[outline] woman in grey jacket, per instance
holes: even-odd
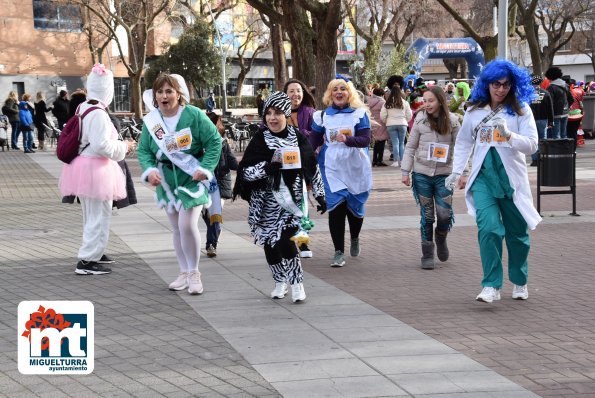
[[[417,114],[406,146],[401,168],[402,172],[402,182],[409,187],[412,182],[414,198],[420,207],[421,218],[420,225],[422,244],[421,268],[426,269],[434,269],[434,252],[433,225],[437,217],[437,224],[435,232],[438,259],[445,262],[449,256],[446,238],[453,222],[452,199],[453,191],[445,187],[444,183],[445,179],[452,171],[452,160],[454,144],[460,127],[457,115],[450,113],[443,90],[437,86],[433,86],[423,94],[425,109]]]

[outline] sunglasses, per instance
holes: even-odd
[[[490,85],[495,89],[501,89],[499,88],[510,89],[511,87],[511,82],[509,81],[502,82],[498,81],[495,81],[490,83]]]

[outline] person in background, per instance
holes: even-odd
[[[369,197],[372,186],[371,164],[368,151],[371,138],[371,130],[370,121],[364,105],[351,82],[338,78],[329,83],[323,96],[324,110],[315,112],[312,127],[312,132],[324,137],[325,142],[319,153],[318,160],[325,188],[325,195],[329,210],[329,227],[334,247],[335,253],[331,263],[332,268],[345,266],[344,251],[345,220],[349,221],[351,241],[350,253],[353,258],[360,255],[360,244],[359,237],[365,214],[365,204]]]
[[[56,117],[58,124],[58,128],[61,130],[68,120],[68,113],[69,107],[68,92],[64,90],[60,90],[59,96],[54,102],[52,108],[52,114]]]
[[[567,137],[574,139],[575,148],[576,148],[577,138],[577,133],[581,123],[583,116],[583,100],[585,95],[584,91],[581,87],[577,85],[575,79],[570,79],[570,92],[573,98],[573,101],[569,108],[569,113],[567,127]]]
[[[443,262],[448,260],[449,252],[446,241],[447,235],[454,221],[454,214],[452,208],[452,189],[448,189],[444,183],[446,178],[452,171],[452,160],[453,148],[460,126],[457,116],[449,112],[444,92],[439,86],[432,86],[423,94],[424,108],[417,113],[406,147],[401,168],[403,184],[408,186],[412,185],[414,198],[419,206],[421,216],[420,225],[422,254],[421,263],[421,269],[434,269],[434,249],[436,245],[438,259]],[[434,222],[437,226],[434,232]]]
[[[169,286],[169,290],[180,291],[187,288],[190,295],[202,294],[204,289],[199,270],[201,239],[198,227],[198,222],[203,206],[209,203],[209,189],[214,176],[213,172],[219,161],[221,153],[221,137],[215,126],[203,111],[189,104],[188,88],[183,78],[178,75],[162,74],[155,79],[152,89],[153,105],[155,109],[145,116],[137,153],[142,171],[141,180],[155,187],[157,206],[165,209],[173,231],[173,243],[179,267],[178,277]]]
[[[24,153],[35,153],[33,146],[34,145],[33,138],[33,134],[34,124],[33,120],[34,106],[31,102],[31,95],[25,92],[22,96],[22,100],[19,104],[19,117],[20,121],[19,128],[22,133],[23,137],[23,147]]]
[[[322,180],[311,145],[303,135],[299,133],[295,127],[287,125],[287,120],[291,115],[291,100],[285,93],[278,91],[270,95],[263,106],[264,116],[263,122],[265,128],[256,133],[250,142],[239,165],[233,193],[234,199],[239,196],[249,202],[248,224],[255,243],[263,246],[265,255],[276,286],[271,293],[271,299],[283,299],[287,292],[288,284],[291,285],[292,301],[296,303],[304,301],[306,297],[303,281],[303,272],[295,241],[304,225],[309,220],[305,212],[307,197],[306,185],[310,185],[314,196],[318,204],[317,210],[323,213],[327,211]],[[284,152],[294,153],[291,159],[286,159]]]
[[[372,134],[375,140],[373,149],[372,166],[388,166],[383,161],[384,150],[386,141],[388,138],[387,126],[381,116],[381,110],[384,109],[385,104],[384,95],[384,90],[380,88],[376,88],[373,90],[373,94],[368,101],[368,105],[373,121],[372,130]]]
[[[46,113],[52,110],[52,107],[48,108],[45,101],[45,97],[43,92],[39,91],[36,95],[36,102],[34,106],[35,110],[34,117],[34,121],[37,131],[38,135],[39,149],[43,151],[44,150],[44,143],[45,139],[46,127],[45,127],[48,123]]]
[[[206,100],[206,109],[207,113],[212,112],[213,112],[216,107],[216,104],[214,94],[213,92],[210,92]]]
[[[318,135],[312,134],[311,128],[313,117],[316,107],[315,99],[305,84],[297,79],[290,79],[285,83],[283,91],[287,94],[291,101],[291,115],[287,121],[288,125],[292,126],[298,129],[300,133],[306,137],[315,152],[322,143],[322,141]],[[302,243],[299,248],[301,258],[312,258],[313,254],[307,243]]]
[[[453,172],[444,182],[450,189],[457,185],[459,189],[465,188],[465,197],[469,214],[476,218],[480,254],[483,270],[482,290],[475,299],[482,302],[491,303],[501,298],[500,292],[503,284],[502,244],[505,237],[508,254],[508,277],[513,284],[512,299],[525,300],[530,296],[527,285],[528,275],[528,257],[530,249],[529,229],[534,230],[542,219],[534,207],[525,158],[536,151],[538,140],[537,128],[529,104],[536,94],[528,71],[507,60],[497,59],[484,66],[474,86],[466,114],[455,144],[453,167]],[[460,178],[471,154],[473,167],[469,178]]]
[[[455,91],[449,103],[449,108],[450,112],[454,112],[460,115],[459,121],[462,121],[463,115],[465,114],[465,110],[466,102],[471,94],[471,90],[469,84],[465,82],[458,82],[455,87]]]
[[[219,195],[211,195],[211,201],[220,200],[221,204],[220,210],[222,210],[224,199],[232,199],[232,187],[231,170],[238,170],[238,162],[235,156],[232,152],[227,140],[225,138],[225,128],[223,124],[221,116],[213,112],[210,112],[206,114],[216,127],[222,138],[222,144],[221,155],[217,166],[214,171],[215,178],[218,188]],[[207,227],[206,238],[206,251],[208,257],[216,257],[218,241],[221,231],[221,224],[223,221],[221,212],[217,214],[209,209],[204,209],[202,213],[203,219]]]
[[[81,114],[94,107],[85,117],[82,124],[79,155],[70,164],[64,164],[59,182],[60,193],[64,196],[77,196],[81,201],[83,217],[83,241],[78,253],[78,262],[74,273],[81,275],[98,275],[111,273],[111,269],[104,265],[115,262],[104,253],[108,244],[113,201],[126,197],[126,188],[125,177],[117,162],[134,150],[134,143],[118,140],[118,134],[106,111],[114,97],[114,75],[101,64],[95,64],[87,78],[86,85],[88,93],[86,102],[80,105],[79,113]]]
[[[7,116],[9,120],[11,127],[11,149],[15,150],[19,150],[18,143],[18,137],[20,133],[19,124],[20,124],[19,111],[19,103],[16,91],[10,91],[8,95],[2,108],[3,114]]]
[[[391,166],[396,167],[400,167],[404,154],[404,144],[409,122],[412,117],[412,112],[409,103],[402,97],[402,93],[399,85],[394,85],[386,102],[381,111],[380,118],[386,124],[389,136],[390,136],[393,148],[393,157],[395,160]]]
[[[454,96],[455,92],[454,93],[455,87],[454,83],[450,82],[448,82],[445,88],[445,95],[447,103],[450,104],[450,102]]]
[[[530,105],[535,121],[538,134],[538,139],[542,140],[547,138],[547,130],[553,127],[554,117],[553,106],[551,98],[548,91],[544,90],[540,86],[544,79],[539,75],[532,75],[531,82],[535,90],[536,95]],[[538,164],[539,152],[538,150],[531,155],[532,161],[530,166],[535,168]]]
[[[69,101],[68,108],[67,121],[74,116],[79,105],[86,102],[86,97],[87,95],[85,89],[78,89],[72,93],[70,97],[71,97]]]
[[[551,67],[545,72],[545,76],[551,81],[547,88],[552,100],[554,112],[554,126],[553,126],[550,138],[558,139],[563,138],[567,138],[567,127],[569,108],[574,100],[570,92],[566,83],[562,78],[563,74],[561,69],[557,67]]]

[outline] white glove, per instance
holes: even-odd
[[[453,191],[461,175],[462,174],[456,173],[451,173],[445,180],[445,187],[450,190]]]
[[[510,137],[512,132],[507,128],[507,125],[506,120],[500,117],[495,117],[497,118],[492,119],[492,125],[493,125],[495,129],[499,130],[501,136],[505,138],[506,138]]]

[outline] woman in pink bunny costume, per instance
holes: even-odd
[[[104,265],[115,262],[104,254],[108,242],[113,200],[126,198],[125,177],[117,162],[123,159],[134,147],[133,143],[118,140],[118,134],[110,120],[106,110],[113,99],[114,91],[113,73],[100,64],[95,64],[87,78],[87,101],[78,106],[77,114],[81,115],[91,108],[95,108],[88,113],[82,121],[79,155],[69,164],[64,165],[59,183],[60,192],[64,196],[74,195],[79,197],[82,206],[83,218],[83,241],[78,254],[78,263],[74,273],[83,275],[106,274],[112,271]]]

